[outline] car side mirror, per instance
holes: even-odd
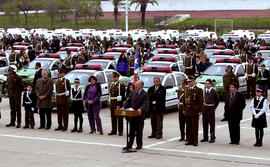
[[[164,88],[169,89],[173,88],[173,86],[169,85],[168,85]]]

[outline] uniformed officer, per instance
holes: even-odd
[[[56,81],[56,102],[57,108],[58,124],[58,128],[54,129],[57,131],[60,130],[65,131],[68,129],[69,103],[69,95],[71,88],[70,82],[68,79],[64,78],[65,73],[63,69],[59,69],[58,79]],[[63,119],[64,124],[63,126],[62,121]]]
[[[130,34],[128,34],[127,43],[127,44],[131,44],[133,47],[133,40]]]
[[[238,83],[239,86],[238,76],[237,78],[237,76],[233,74],[233,71],[232,73],[233,67],[230,65],[229,64],[226,68],[226,73],[228,73],[223,76],[223,82],[224,92],[223,97],[225,102],[226,101],[227,95],[229,91],[230,85],[232,83]],[[227,118],[225,117],[226,113],[224,111],[224,118],[220,121],[227,121]]]
[[[10,118],[10,123],[5,126],[8,127],[15,126],[16,116],[17,118],[17,124],[16,128],[20,128],[21,126],[21,95],[24,88],[24,84],[21,77],[16,74],[16,69],[17,69],[15,65],[11,65],[8,70],[9,71],[9,75],[7,81],[9,96],[10,112],[11,120]]]
[[[266,99],[262,96],[262,92],[264,92],[260,89],[257,89],[256,93],[256,97],[253,98],[250,105],[250,109],[252,114],[252,122],[251,126],[255,128],[256,144],[255,142],[254,146],[260,147],[263,145],[262,142],[264,134],[264,130],[263,129],[267,127],[266,115],[265,113],[267,110],[268,105],[267,103],[267,99]]]
[[[253,61],[253,59],[251,56],[248,60],[248,64],[246,66],[247,82],[247,97],[250,98],[250,91],[253,98],[254,97],[255,97],[256,81],[256,76],[258,72],[258,68],[257,63],[256,65]]]
[[[188,85],[187,79],[184,79],[182,83],[182,89],[181,87],[178,91],[179,99],[178,107],[179,115],[179,124],[181,137],[180,137],[179,141],[184,141],[185,139],[185,126],[186,120],[185,122],[184,107],[184,96],[185,98],[184,94],[185,90]]]
[[[9,54],[9,60],[10,64],[17,65],[18,64],[20,60],[19,61],[20,56],[15,52],[15,48],[13,46],[12,49],[10,56]]]
[[[195,78],[194,76],[190,76],[188,80],[188,85],[189,85],[185,91],[184,108],[184,113],[186,120],[186,131],[187,143],[184,145],[190,145],[197,146],[198,144],[198,129],[199,117],[201,114],[203,110],[203,91],[202,89],[197,87],[196,84]]]
[[[75,61],[76,63],[75,59],[71,56],[71,52],[69,49],[65,52],[67,52],[67,58],[65,59],[66,71],[67,72],[69,72],[74,69],[75,65]]]
[[[82,113],[84,112],[84,108],[83,101],[84,90],[79,87],[80,83],[80,82],[79,78],[75,78],[74,83],[75,87],[71,89],[71,95],[72,107],[72,111],[74,114],[74,127],[72,131],[70,132],[79,132],[79,133],[83,131],[83,120]],[[77,124],[79,118],[80,124],[79,130],[77,127]]]
[[[122,136],[123,134],[123,119],[124,118],[115,116],[114,111],[114,110],[118,108],[122,108],[124,99],[125,99],[125,95],[126,89],[124,84],[119,82],[119,74],[115,72],[113,74],[113,81],[110,86],[110,101],[111,119],[112,129],[110,133],[107,135],[116,135],[117,133],[117,124],[118,126],[118,130],[119,136]]]
[[[188,77],[189,76],[194,75],[194,70],[193,68],[195,64],[195,60],[191,54],[189,53],[191,52],[187,52],[186,55],[185,60],[184,58],[185,73]]]

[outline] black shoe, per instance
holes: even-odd
[[[237,142],[233,144],[237,145],[241,145],[240,144],[239,142]]]
[[[125,150],[131,149],[131,147],[127,146],[122,148]]]
[[[17,128],[21,128],[21,125],[19,124],[15,127]]]
[[[197,143],[193,143],[193,146],[198,146],[198,144]]]
[[[62,131],[67,131],[67,128],[63,128]]]
[[[178,140],[180,141],[184,141],[185,139],[186,138],[182,137]]]
[[[188,143],[185,143],[185,145],[192,145],[194,144],[190,142],[186,142]]]
[[[34,129],[34,126],[31,126],[31,129]]]
[[[55,131],[59,131],[64,129],[61,127],[59,127],[55,129]]]
[[[105,133],[101,132],[100,131],[100,135],[103,135]]]
[[[29,128],[29,126],[24,126],[23,129],[25,129]]]
[[[156,139],[162,139],[162,136],[157,136]]]
[[[73,132],[77,132],[77,128],[73,128],[71,131],[73,134]]]
[[[154,135],[150,135],[152,136],[148,136],[148,138],[156,138],[156,136]]]
[[[123,136],[123,133],[119,133],[119,136]]]
[[[228,121],[226,120],[228,119],[225,118],[221,119],[221,121]]]
[[[257,146],[258,147],[262,147],[264,145],[262,143],[258,143]]]
[[[48,130],[52,129],[49,127],[44,128],[47,130]]]
[[[110,132],[110,133],[107,134],[109,135],[116,135],[118,133],[114,132]]]
[[[83,129],[81,128],[76,132],[80,133],[83,132]]]
[[[40,127],[37,129],[44,129],[46,127]]]
[[[95,132],[97,131],[93,131],[89,132],[89,134],[97,133]]]
[[[200,142],[208,142],[209,140],[207,138],[203,138]]]
[[[254,147],[258,146],[258,142],[257,142],[252,146],[256,146]]]
[[[5,126],[7,127],[11,127],[16,125],[12,123],[11,123],[10,123]]]
[[[215,143],[215,139],[210,139],[209,143]]]
[[[142,148],[142,146],[138,146],[137,145],[136,150],[141,150]]]

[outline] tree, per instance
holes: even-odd
[[[101,0],[91,0],[89,6],[91,7],[90,11],[91,9],[92,14],[95,18],[96,22],[99,21],[99,17],[102,16],[103,16],[103,11],[101,7]]]
[[[123,1],[125,0],[111,0],[114,7],[114,15],[115,25],[118,25],[118,18],[119,12],[118,11],[119,7],[123,7],[125,4]]]
[[[2,11],[6,13],[4,14],[9,17],[11,24],[12,22],[15,27],[15,23],[16,24],[19,19],[19,11],[16,7],[16,3],[15,0],[9,0],[11,1],[6,1],[4,5],[3,6]],[[16,15],[17,16],[17,22],[16,20]]]
[[[56,1],[58,5],[59,15],[60,13],[60,19],[61,23],[65,20],[66,22],[66,19],[67,15],[72,13],[72,9],[71,11],[72,5],[70,0],[56,0]]]
[[[25,18],[25,24],[27,27],[28,23],[28,11],[32,9],[32,0],[16,0],[15,2],[16,6],[19,10],[19,11],[23,12],[23,14]]]
[[[154,6],[155,4],[158,5],[158,4],[157,0],[131,0],[130,6],[134,4],[137,4],[136,9],[140,6],[141,18],[141,23],[144,28],[145,25],[145,16],[147,5],[150,4]]]
[[[54,28],[55,16],[57,16],[58,12],[58,6],[59,8],[57,1],[53,0],[43,0],[43,3],[42,1],[45,10],[46,10],[47,15],[49,15],[51,22],[51,28]]]
[[[84,17],[85,19],[85,23],[86,25],[87,17],[91,18],[89,17],[91,17],[91,12],[89,6],[90,1],[88,0],[81,0],[79,6],[80,10],[79,11],[79,15],[80,17]]]

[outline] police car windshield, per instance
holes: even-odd
[[[88,82],[89,77],[93,75],[93,73],[87,72],[71,72],[67,74],[64,76],[64,77],[69,80],[71,84],[75,84],[74,83],[75,78],[79,78],[80,80],[80,84],[85,85],[86,85],[90,82]]]
[[[90,65],[101,65],[102,67],[102,69],[106,69],[106,68],[108,64],[108,62],[94,61],[89,61],[85,64]]]
[[[6,57],[2,57],[2,59],[0,56],[0,67],[4,67],[7,66],[7,58]]]
[[[270,67],[270,59],[266,59],[258,65],[261,67],[264,63],[266,67]]]
[[[35,64],[38,62],[42,63],[41,64],[41,68],[44,69],[49,69],[50,66],[53,61],[54,60],[47,60],[37,59],[31,62],[30,63],[28,67],[28,68],[33,69],[35,68]]]
[[[203,74],[204,75],[218,76],[222,76],[226,74],[225,68],[226,70],[227,65],[213,65],[209,67]],[[233,66],[233,72],[235,68],[235,65],[231,65]]]
[[[140,74],[139,75],[139,79],[143,81],[144,82],[144,86],[145,88],[149,88],[149,87],[153,86],[153,81],[154,77],[159,77],[162,83],[164,76],[162,75],[160,75],[156,74],[158,75],[153,74],[155,75],[151,74],[146,74],[142,73]]]

